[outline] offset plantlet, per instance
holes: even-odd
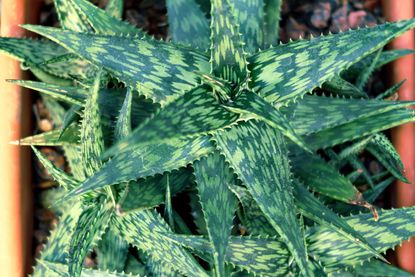
[[[49,145],[62,146],[72,170],[71,175],[58,169],[35,148],[35,153],[62,189],[55,191],[56,209],[62,215],[34,269],[34,276],[122,276],[129,274],[147,276],[230,276],[238,272],[261,276],[324,276],[349,271],[361,272],[366,263],[372,272],[399,272],[385,262],[382,253],[415,235],[415,209],[411,208],[380,211],[371,203],[392,181],[391,176],[405,180],[402,163],[393,146],[381,131],[415,120],[411,102],[383,100],[397,90],[399,84],[373,100],[365,93],[365,85],[372,72],[381,66],[413,51],[381,51],[384,45],[415,26],[413,19],[278,45],[280,0],[211,0],[210,16],[202,10],[196,0],[167,0],[170,41],[156,41],[146,33],[121,20],[123,0],[109,0],[106,9],[102,10],[86,0],[54,0],[62,28],[27,25],[22,26],[42,36],[44,40],[0,38],[0,51],[20,61],[38,77],[38,81],[15,80],[10,82],[39,91],[60,125],[57,130],[21,139],[17,144],[36,146]],[[367,150],[386,168],[382,175],[372,176],[359,161],[359,155]],[[83,268],[84,258],[93,251],[97,258],[98,268]],[[361,184],[373,185],[368,191],[358,191]],[[363,214],[349,215],[358,211]]]

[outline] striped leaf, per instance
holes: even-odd
[[[411,28],[415,27],[415,19],[393,23],[389,23],[370,28],[366,28],[333,35],[319,37],[308,40],[301,40],[292,42],[284,45],[280,45],[252,56],[249,60],[252,80],[251,87],[268,101],[272,103],[289,101],[301,96],[329,80],[353,64],[357,62],[367,55],[381,48],[391,40]]]
[[[363,236],[348,225],[348,223],[324,205],[316,198],[301,184],[296,180],[294,182],[294,194],[296,206],[297,206],[302,214],[315,222],[323,226],[327,226],[345,237],[352,243],[366,250],[376,257],[385,261],[386,261],[382,256],[378,254],[374,248],[369,244]]]
[[[213,0],[211,3],[211,74],[213,75],[234,83],[240,83],[244,82],[248,75],[247,68],[247,64],[241,36],[240,37],[237,21],[234,16],[234,8],[230,2],[230,0]]]
[[[64,188],[65,190],[72,189],[78,186],[79,183],[72,177],[60,169],[56,167],[52,161],[51,161],[46,157],[38,150],[34,147],[32,145],[32,149],[39,160],[42,164],[47,170],[50,175],[58,182],[60,186]]]
[[[120,19],[122,19],[123,12],[124,8],[124,0],[108,0],[106,5],[105,10],[110,16]]]
[[[350,181],[349,179],[340,174],[336,168],[326,162],[317,155],[305,154],[304,152],[303,155],[295,157],[291,157],[291,163],[294,174],[315,191],[321,194],[337,200],[349,203],[357,199],[361,196],[359,192]]]
[[[292,187],[290,177],[290,171],[285,143],[280,133],[267,125],[252,121],[250,121],[245,124],[241,124],[217,134],[213,137],[217,142],[219,148],[234,171],[247,187],[250,193],[269,221],[282,238],[287,245],[299,266],[303,274],[307,276],[311,274],[307,264],[306,252],[295,210],[291,209],[294,205],[293,197],[291,191]]]
[[[233,173],[227,168],[223,156],[216,152],[198,161],[193,164],[195,178],[207,228],[209,238],[212,245],[213,253],[214,268],[217,276],[226,276],[226,271],[224,262],[234,215],[236,207],[235,197],[228,187],[234,180]]]
[[[86,101],[84,108],[82,123],[80,132],[82,132],[80,136],[82,160],[85,172],[87,176],[90,176],[102,166],[101,160],[101,156],[104,150],[104,143],[103,132],[101,126],[101,114],[99,108],[98,101],[101,82],[101,74],[99,73],[95,80],[94,85],[91,89]]]
[[[235,18],[238,23],[239,27],[239,31],[245,44],[244,43],[244,48],[247,52],[251,53],[255,53],[260,48],[264,45],[264,15],[264,0],[233,0],[232,3],[234,7]]]
[[[229,245],[226,254],[225,261],[230,264],[253,274],[258,274],[264,276],[286,276],[289,272],[289,263],[290,255],[284,244],[277,239],[269,237],[243,237],[231,236],[229,240]],[[166,237],[174,242],[190,249],[197,255],[206,260],[209,260],[209,258],[213,252],[212,246],[208,240],[201,236],[189,236],[173,234],[165,234]]]
[[[348,123],[340,125],[334,128],[329,128],[317,133],[308,135],[304,139],[307,145],[312,149],[318,149],[330,147],[347,141],[350,141],[388,129],[402,124],[415,121],[415,118],[413,110],[407,109],[398,109],[379,114],[374,116],[370,116],[358,119]]]
[[[103,236],[96,249],[99,269],[103,270],[116,271],[120,272],[124,270],[124,267],[126,262],[129,246],[129,244],[113,230],[114,226],[109,226],[109,227]]]
[[[219,129],[221,129],[234,123],[238,120],[239,115],[230,112],[226,109],[215,99],[207,86],[199,86],[185,93],[182,97],[159,110],[153,117],[138,128],[134,130],[130,136],[108,150],[106,154],[109,155],[126,151],[135,147],[136,149],[140,145],[144,145],[149,143],[162,142],[175,138],[179,139],[185,137],[195,137],[215,132]]]
[[[40,92],[41,94],[49,96],[57,100],[73,105],[84,106],[88,95],[89,94],[87,89],[81,87],[67,86],[62,86],[39,82],[24,80],[10,80],[8,81],[26,88]],[[98,105],[100,108],[101,115],[109,119],[114,119],[119,116],[119,112],[123,107],[124,101],[127,95],[128,89],[112,89],[100,88],[98,99]],[[151,115],[157,111],[158,106],[143,98],[136,95],[132,95],[131,111],[132,115],[132,126],[136,127],[146,120]]]
[[[166,3],[168,15],[169,30],[169,34],[173,41],[205,50],[209,48],[209,34],[210,32],[208,20],[198,4],[195,0],[167,0]]]
[[[146,210],[144,211],[136,212],[127,214],[124,216],[116,218],[115,223],[117,227],[117,232],[126,239],[129,243],[142,250],[156,262],[161,262],[167,267],[169,267],[187,276],[208,276],[202,268],[189,253],[188,253],[180,246],[172,242],[164,239],[163,233],[169,233],[170,229],[160,216],[154,211]]]
[[[136,35],[145,36],[144,32],[132,25],[108,14],[107,12],[99,8],[87,0],[70,0],[75,8],[79,11],[81,15],[88,23],[92,27],[96,33],[100,34],[111,35]]]
[[[156,102],[164,105],[193,87],[197,82],[198,76],[195,72],[209,72],[209,64],[206,56],[197,52],[176,45],[154,40],[143,40],[138,38],[114,36],[107,36],[77,33],[39,26],[25,25],[25,28],[40,34],[62,45],[69,50],[103,68],[114,76],[124,82],[127,86],[137,90],[144,95]]]
[[[381,133],[377,133],[373,138],[369,144],[366,148],[391,174],[400,180],[404,182],[409,183],[409,182],[404,175],[404,167],[402,162],[395,148],[386,136]]]
[[[67,265],[63,263],[58,263],[39,260],[38,263],[38,270],[32,275],[35,277],[42,277],[46,276],[51,277],[68,277],[70,276],[67,271]],[[87,268],[84,268],[80,276],[83,277],[132,277],[134,276],[139,277],[139,275],[133,275],[121,272],[115,272],[105,271]]]
[[[414,277],[415,275],[412,274],[394,266],[390,264],[384,263],[380,261],[376,260],[372,260],[372,261],[357,266],[353,269],[354,273],[358,276],[373,277],[381,276],[388,277]]]
[[[79,139],[78,131],[76,125],[72,125],[67,128],[65,132],[61,135],[59,130],[55,130],[46,132],[20,139],[11,143],[18,145],[44,146],[62,146],[70,144],[74,144],[78,143]]]
[[[170,173],[166,173],[163,175],[158,175],[141,180],[129,182],[125,197],[119,203],[121,211],[126,213],[146,209],[152,208],[164,203],[166,190],[166,182],[164,182],[168,174],[170,190],[172,197],[192,183],[191,175],[186,168]]]
[[[236,101],[225,107],[234,112],[244,114],[253,117],[258,120],[263,121],[272,127],[278,129],[286,136],[301,147],[307,150],[307,147],[299,136],[295,132],[291,126],[289,122],[281,112],[255,93],[245,90],[241,94]]]
[[[83,262],[97,236],[101,236],[108,224],[111,216],[111,213],[107,206],[102,203],[93,203],[95,204],[85,208],[80,215],[73,234],[70,240],[70,246],[68,260],[68,270],[69,276],[80,276]]]
[[[134,148],[128,151],[120,153],[107,162],[102,168],[89,178],[84,181],[79,187],[68,194],[69,197],[85,193],[106,186],[152,176],[183,167],[214,151],[214,147],[210,142],[208,137],[204,136],[185,140],[179,139],[173,139],[160,143],[149,144],[144,147]]]
[[[371,214],[362,214],[345,218],[348,224],[358,232],[380,253],[399,244],[403,241],[415,235],[415,227],[413,223],[415,219],[415,208],[403,208],[385,211],[379,211],[379,220],[376,222]],[[314,227],[307,230],[307,238],[308,248],[310,256],[324,264],[327,271],[334,271],[345,267],[359,264],[373,256],[370,252],[359,247],[355,244],[351,244],[349,240],[343,236],[337,233],[332,231],[327,227]]]
[[[243,214],[239,216],[243,225],[247,228],[250,235],[266,235],[273,236],[277,235],[276,231],[270,224],[267,219],[258,205],[246,189],[240,186],[230,186],[231,191],[236,195],[240,202],[242,206],[243,210]]]
[[[351,83],[339,76],[335,76],[334,78],[323,83],[322,88],[326,91],[334,95],[344,96],[346,97],[363,98],[367,98],[367,94],[363,91]]]
[[[371,116],[379,118],[384,112],[400,109],[414,105],[414,102],[406,101],[385,101],[375,100],[353,99],[348,99],[314,96],[305,96],[304,98],[295,103],[292,103],[286,107],[281,108],[282,113],[286,116],[296,132],[301,135],[306,135],[322,131],[330,128],[334,129],[337,127],[346,123],[355,121],[362,118]]]
[[[91,31],[90,27],[86,21],[78,11],[72,4],[71,0],[54,0],[55,8],[57,12],[60,24],[63,29],[69,30],[77,32],[89,32]]]
[[[265,0],[265,6],[264,10],[265,16],[265,21],[264,32],[265,36],[264,47],[266,48],[270,45],[276,45],[279,39],[279,34],[281,14],[281,10],[282,0]]]
[[[131,120],[132,112],[132,105],[133,97],[132,90],[128,89],[122,106],[115,126],[115,137],[117,141],[121,140],[129,136],[132,132],[132,124]]]

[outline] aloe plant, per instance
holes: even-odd
[[[41,92],[58,126],[56,130],[21,139],[16,144],[29,145],[60,186],[48,194],[52,207],[60,216],[59,223],[53,231],[34,269],[34,276],[124,276],[129,275],[182,276],[281,276],[292,275],[315,276],[361,274],[368,267],[372,273],[407,274],[386,263],[382,253],[415,235],[415,208],[380,210],[370,203],[396,178],[406,181],[399,155],[382,131],[415,120],[411,102],[385,100],[398,89],[398,84],[375,99],[370,99],[364,89],[370,74],[381,66],[404,55],[411,54],[413,50],[383,51],[383,46],[415,25],[414,19],[281,44],[278,40],[280,0],[211,0],[210,15],[206,15],[195,0],[167,0],[169,30],[172,41],[159,41],[121,19],[123,0],[111,0],[104,11],[86,0],[54,0],[62,28],[27,25],[22,26],[48,39],[42,40],[0,38],[0,51],[20,61],[39,81],[9,80],[15,84]],[[62,172],[35,147],[45,145],[63,147],[72,173]],[[368,151],[385,167],[381,175],[373,175],[361,165],[359,154]],[[83,269],[83,261],[92,250],[97,254],[97,268]],[[373,186],[364,192],[358,190],[361,184]]]

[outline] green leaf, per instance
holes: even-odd
[[[51,232],[46,245],[41,253],[40,259],[46,261],[53,262],[66,263],[70,249],[70,242],[75,231],[77,225],[78,219],[82,211],[81,204],[78,202],[73,205],[70,205],[69,208],[63,214],[59,219],[59,222],[55,228]],[[35,268],[35,273],[37,270]]]
[[[382,276],[387,277],[414,277],[415,275],[412,274],[396,267],[392,265],[384,263],[380,261],[376,260],[373,260],[369,262],[361,265],[358,265],[354,268],[354,272],[359,276],[372,277]]]
[[[71,0],[54,0],[55,8],[57,12],[60,24],[63,29],[65,29],[77,32],[90,32],[91,30],[90,26],[87,23],[82,16],[72,4]]]
[[[29,89],[37,91],[45,95],[52,97],[57,100],[73,105],[79,105],[84,106],[89,93],[87,89],[79,87],[69,86],[62,86],[39,82],[23,80],[8,80],[8,81]],[[98,99],[98,104],[102,116],[109,118],[114,118],[119,116],[119,112],[122,108],[129,89],[110,89],[100,88]],[[132,99],[132,105],[131,109],[132,115],[132,125],[135,126],[139,125],[157,111],[158,106],[143,98],[133,94]]]
[[[50,59],[58,55],[62,55],[68,52],[64,48],[50,41],[44,40],[39,40],[23,38],[16,38],[0,37],[0,52],[9,56],[21,62],[29,62],[35,64],[43,62],[45,60]]]
[[[317,155],[312,155],[304,153],[303,154],[295,157],[291,157],[292,170],[296,176],[300,178],[305,184],[309,186],[315,191],[321,194],[337,200],[349,203],[359,198],[360,193],[348,179],[339,173],[337,169],[323,160]]]
[[[234,16],[234,8],[229,0],[212,0],[211,5],[211,73],[215,76],[237,84],[245,82],[248,75],[246,59],[242,39],[239,33],[237,22]]]
[[[169,233],[170,229],[164,221],[155,211],[146,210],[144,211],[130,213],[120,217],[116,217],[115,224],[117,227],[117,232],[131,244],[142,250],[156,262],[161,262],[168,267],[173,269],[187,276],[208,276],[195,259],[180,246],[168,240],[164,239],[163,233]]]
[[[107,5],[106,3],[105,11],[111,16],[119,19],[123,19],[122,18],[124,7],[124,0],[108,0]]]
[[[230,236],[229,243],[225,258],[227,263],[231,264],[254,274],[257,274],[265,276],[286,276],[288,272],[289,261],[290,255],[285,245],[277,239],[269,237],[244,237]],[[209,260],[213,251],[211,244],[208,240],[201,236],[192,236],[173,234],[165,234],[166,238],[176,243],[184,246],[192,250],[197,255],[204,259]]]
[[[46,157],[38,150],[34,147],[32,145],[32,149],[41,163],[47,170],[50,175],[58,182],[60,186],[64,188],[65,190],[72,189],[78,186],[79,183],[72,177],[68,175],[63,171],[55,166],[53,162],[51,161]]]
[[[361,73],[359,75],[356,81],[356,85],[358,89],[362,90],[368,81],[370,77],[373,73],[380,57],[382,52],[382,49],[379,49],[371,62],[367,67],[363,69]]]
[[[378,254],[374,248],[370,245],[362,235],[357,232],[347,224],[347,222],[340,217],[331,210],[325,206],[315,197],[298,181],[294,181],[294,194],[296,206],[297,206],[302,214],[315,222],[319,223],[321,225],[331,228],[338,233],[348,239],[351,243],[355,244],[371,253],[378,258],[386,261],[382,256]]]
[[[68,261],[68,268],[69,276],[80,276],[82,269],[82,264],[96,237],[100,237],[106,228],[111,216],[111,211],[104,203],[95,203],[94,204],[84,209],[80,215],[73,235],[70,241],[70,247]]]
[[[237,99],[237,101],[233,102],[225,107],[234,112],[244,114],[248,116],[251,116],[258,120],[263,121],[272,127],[278,129],[286,136],[301,147],[309,151],[301,138],[295,132],[291,126],[289,122],[281,112],[255,93],[254,93],[245,89]]]
[[[181,169],[170,173],[166,173],[163,175],[158,175],[141,180],[129,182],[125,197],[119,202],[120,208],[122,213],[135,211],[152,208],[164,203],[165,199],[166,186],[166,182],[164,182],[168,174],[171,195],[173,196],[181,191],[193,181],[190,174],[187,169]]]
[[[132,90],[128,89],[122,106],[115,126],[115,137],[117,141],[121,140],[127,137],[131,134],[132,130],[131,115],[133,97]]]
[[[119,272],[123,271],[126,262],[129,246],[129,244],[121,237],[114,232],[113,226],[109,226],[106,232],[103,236],[96,249],[97,254],[98,266],[101,270],[119,271]]]
[[[182,97],[162,108],[150,119],[138,128],[134,130],[131,135],[114,146],[107,151],[106,156],[121,152],[129,151],[129,149],[136,148],[140,145],[153,144],[157,142],[163,142],[175,138],[180,139],[186,137],[195,137],[208,134],[213,133],[234,123],[238,120],[239,115],[230,112],[221,105],[211,94],[209,87],[205,86],[199,86],[185,93]]]
[[[405,79],[392,86],[382,93],[376,96],[375,99],[387,99],[388,97],[392,97],[393,95],[397,93],[404,83],[405,83],[406,79]]]
[[[336,127],[349,122],[353,122],[362,118],[372,116],[378,118],[385,112],[400,109],[414,105],[414,102],[406,101],[385,101],[375,100],[353,99],[347,99],[316,96],[305,96],[304,98],[281,109],[282,113],[285,115],[298,135],[306,135],[330,129],[336,130]]]
[[[209,33],[210,33],[208,20],[198,4],[195,0],[167,0],[166,3],[168,15],[169,30],[169,34],[173,41],[181,43],[202,49],[209,49]]]
[[[60,136],[60,130],[55,130],[42,133],[32,136],[26,137],[16,141],[11,142],[12,144],[19,145],[43,146],[61,146],[70,144],[74,144],[78,143],[79,139],[78,131],[76,125],[72,125]]]
[[[279,39],[279,34],[281,14],[281,10],[282,0],[265,0],[265,6],[264,10],[265,16],[265,24],[264,29],[265,36],[264,47],[271,45],[276,45]]]
[[[251,53],[255,53],[260,48],[264,45],[264,0],[234,0],[232,4],[233,4],[236,21],[238,22],[239,26],[239,31],[245,44],[244,45],[244,49]]]
[[[90,176],[102,166],[101,160],[101,156],[105,148],[103,134],[101,126],[101,114],[99,108],[98,101],[101,82],[101,73],[98,73],[96,78],[85,103],[81,128],[80,143],[81,141],[81,150],[82,160],[86,176]]]
[[[414,111],[410,109],[402,109],[404,108],[385,112],[372,116],[364,117],[348,123],[332,128],[326,129],[320,132],[306,136],[304,139],[307,145],[312,149],[320,149],[330,147],[344,142],[349,141],[372,134],[406,123],[415,121]]]
[[[193,164],[194,172],[201,204],[203,211],[209,238],[212,245],[215,270],[217,276],[225,276],[225,266],[224,259],[232,226],[232,223],[236,207],[236,199],[228,187],[234,180],[233,173],[228,169],[223,156],[216,152],[198,161]]]
[[[186,139],[172,139],[159,144],[159,142],[142,147],[134,148],[128,151],[120,153],[107,162],[102,168],[89,178],[84,181],[79,187],[68,194],[69,197],[85,193],[89,191],[101,188],[105,186],[120,183],[164,173],[187,165],[214,151],[214,147],[207,136],[201,137]]]
[[[180,96],[183,92],[192,88],[198,82],[198,76],[195,72],[209,72],[209,65],[207,57],[200,53],[169,43],[153,40],[144,40],[137,38],[114,36],[106,36],[76,33],[57,29],[38,26],[25,25],[26,29],[36,32],[53,40],[59,43],[71,51],[103,68],[114,76],[125,82],[127,86],[137,90],[147,97],[163,105]]]
[[[404,175],[404,166],[395,148],[389,140],[384,134],[379,133],[375,135],[369,144],[366,149],[394,176],[398,179],[406,183],[410,183]]]
[[[339,76],[334,76],[333,78],[329,80],[322,84],[322,88],[326,91],[335,95],[350,97],[359,98],[368,98],[367,94],[365,93],[354,85],[346,80]]]
[[[248,59],[250,66],[252,80],[251,87],[268,101],[272,103],[289,101],[301,96],[334,77],[354,63],[360,60],[365,56],[381,48],[391,40],[400,35],[409,29],[415,27],[415,19],[402,21],[380,25],[372,28],[365,28],[333,35],[319,37],[308,40],[300,40],[277,46],[259,53]]]
[[[70,276],[67,271],[67,265],[63,263],[50,262],[41,260],[38,260],[38,270],[32,275],[35,277],[42,277],[46,276],[51,277],[68,277]],[[83,277],[127,277],[140,276],[138,275],[133,275],[124,273],[104,271],[93,269],[87,268],[83,268],[80,276]]]
[[[107,12],[99,8],[87,0],[70,0],[75,8],[79,11],[82,16],[98,34],[113,35],[134,35],[145,36],[144,32],[132,25],[108,14]]]
[[[249,121],[245,124],[240,124],[230,129],[219,133],[214,136],[220,150],[225,156],[226,160],[234,170],[234,171],[247,187],[250,193],[257,203],[270,223],[281,236],[284,241],[287,245],[298,264],[302,272],[306,276],[311,276],[307,263],[306,253],[299,224],[297,220],[296,213],[293,209],[294,203],[291,191],[292,187],[290,177],[290,170],[288,162],[287,151],[282,135],[276,130],[267,125],[252,121]]]
[[[393,50],[383,51],[380,56],[376,64],[375,69],[378,69],[383,66],[391,62],[407,55],[415,53],[415,50],[407,49],[395,49]],[[358,75],[362,73],[360,72],[369,65],[373,59],[376,53],[374,53],[357,62],[343,72],[342,75],[349,80],[357,78]]]
[[[240,215],[241,222],[249,230],[247,230],[250,235],[268,235],[273,236],[277,235],[276,230],[272,227],[255,201],[246,189],[240,186],[234,185],[235,186],[230,186],[230,190],[236,195],[242,205],[243,210],[243,214]]]
[[[415,208],[404,208],[385,211],[386,210],[379,211],[379,220],[376,222],[371,214],[362,214],[345,218],[348,224],[358,232],[380,253],[390,248],[415,235],[415,226],[413,223],[415,219]],[[345,267],[359,264],[373,256],[370,252],[359,247],[355,244],[351,244],[349,240],[342,235],[332,231],[327,227],[313,227],[308,230],[307,240],[309,253],[313,258],[323,263],[328,272],[334,271]]]

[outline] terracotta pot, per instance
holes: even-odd
[[[31,267],[31,243],[32,215],[31,172],[30,149],[13,146],[8,142],[30,134],[30,124],[31,110],[29,94],[22,93],[22,89],[17,86],[6,83],[4,79],[19,79],[24,78],[19,63],[1,54],[0,59],[0,85],[1,89],[0,98],[0,117],[2,121],[2,128],[0,128],[0,174],[1,178],[0,193],[0,220],[1,224],[0,231],[0,276],[26,276]],[[38,15],[40,1],[35,0],[2,0],[1,15],[1,36],[16,37],[21,37],[25,35],[24,30],[17,25],[24,23],[33,22]]]
[[[393,207],[414,206],[415,204],[415,125],[412,123],[395,128],[392,133],[393,142],[397,149],[401,157],[406,170],[405,173],[407,178],[411,183],[410,185],[397,181],[393,189],[394,191],[391,201]],[[399,100],[415,100],[415,55],[409,55],[398,60],[392,64],[390,73],[392,82],[396,83],[405,79],[406,81],[399,92]],[[384,16],[389,21],[395,21],[414,17],[414,0],[382,0]],[[402,247],[396,248],[396,262],[398,266],[412,273],[415,273],[415,240],[403,243]],[[415,32],[412,30],[390,43],[390,48],[397,49],[415,49]]]

